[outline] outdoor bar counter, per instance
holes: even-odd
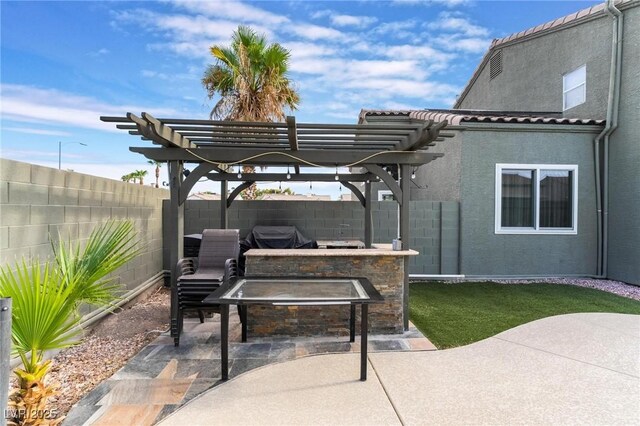
[[[251,249],[245,253],[246,259],[246,275],[259,276],[340,277],[366,277],[385,299],[384,303],[372,305],[369,312],[369,331],[376,334],[394,334],[403,332],[403,302],[405,257],[419,254],[413,250],[392,251],[391,244],[375,244],[373,248],[365,249]],[[249,340],[253,336],[272,336],[277,335],[288,336],[349,335],[349,306],[251,306],[248,312],[248,330]]]

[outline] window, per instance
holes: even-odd
[[[586,98],[586,65],[583,65],[575,70],[564,75],[563,76],[563,112],[585,102]]]
[[[378,201],[395,201],[395,198],[391,190],[379,190],[378,193]]]
[[[577,234],[577,189],[578,165],[533,165],[511,164],[496,164],[496,173],[495,232],[501,234]]]

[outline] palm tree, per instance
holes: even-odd
[[[133,173],[128,173],[130,174],[123,175],[121,178],[121,180],[125,182],[129,182],[134,179]]]
[[[277,43],[268,44],[266,38],[248,27],[240,25],[232,36],[232,42],[229,48],[213,45],[210,50],[217,62],[208,67],[202,79],[202,83],[211,99],[218,94],[220,98],[211,111],[210,117],[221,120],[270,122],[275,121],[284,121],[286,117],[285,108],[296,110],[300,100],[299,95],[287,75],[290,56],[290,52]],[[255,184],[245,191],[244,198],[255,199]],[[243,173],[253,173],[256,169],[251,166],[243,166]]]
[[[136,178],[139,179],[139,184],[142,185],[144,184],[143,180],[144,178],[148,173],[148,171],[146,170],[136,170],[134,173]]]
[[[163,163],[153,160],[147,160],[148,164],[155,166],[155,179],[156,179],[155,183],[155,187],[159,189],[159,185],[160,169]]]
[[[19,356],[23,365],[14,371],[19,380],[19,389],[12,392],[10,399],[11,412],[19,413],[19,409],[26,409],[26,413],[47,408],[47,399],[56,394],[55,388],[44,381],[52,361],[43,361],[45,351],[64,348],[75,345],[82,330],[78,326],[81,320],[79,308],[82,303],[104,306],[113,302],[120,287],[112,273],[140,253],[136,235],[131,221],[111,222],[103,224],[94,230],[85,244],[65,242],[60,238],[57,244],[51,243],[55,253],[55,262],[46,261],[43,266],[37,258],[15,263],[13,267],[0,265],[0,297],[11,297],[13,306],[12,321],[12,334],[13,352]],[[10,420],[10,424],[25,424],[18,413]],[[57,420],[49,423],[57,424]]]

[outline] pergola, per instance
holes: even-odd
[[[116,127],[154,143],[158,147],[130,147],[131,152],[139,153],[152,160],[168,163],[170,196],[169,241],[164,242],[170,249],[172,301],[171,305],[172,321],[177,317],[176,272],[177,263],[183,252],[184,203],[194,185],[203,177],[220,182],[221,190],[220,229],[227,228],[227,212],[234,199],[246,188],[258,181],[293,181],[338,182],[353,192],[364,208],[364,244],[369,249],[372,244],[371,183],[380,180],[388,186],[399,206],[399,236],[403,242],[403,249],[409,249],[409,223],[410,177],[417,167],[424,165],[444,155],[427,151],[436,142],[453,135],[440,132],[448,123],[429,120],[414,120],[408,123],[362,124],[323,124],[297,123],[294,117],[288,117],[284,123],[238,122],[193,119],[157,118],[144,112],[139,116],[129,113],[122,117],[101,116],[101,121],[116,123]],[[233,166],[290,166],[294,173],[259,173],[243,174],[233,171]],[[408,329],[408,257],[405,257],[404,298],[404,328]],[[302,173],[301,166],[335,168],[336,173]],[[198,165],[185,176],[184,172],[185,162]],[[339,166],[361,171],[356,173],[338,173]],[[229,182],[241,183],[231,192],[227,191]],[[354,183],[365,183],[363,192]]]

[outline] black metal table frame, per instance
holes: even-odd
[[[298,277],[276,276],[235,277],[227,283],[222,285],[203,300],[204,304],[219,303],[221,307],[221,380],[228,380],[228,339],[229,317],[229,306],[233,304],[244,307],[246,313],[246,306],[250,305],[293,306],[329,306],[350,305],[350,342],[355,342],[355,333],[356,305],[361,305],[361,332],[360,365],[360,381],[366,381],[367,375],[368,314],[368,304],[379,303],[384,300],[380,294],[373,286],[367,278],[361,277]],[[315,280],[358,280],[369,298],[365,299],[310,301],[295,299],[278,300],[277,302],[263,300],[259,301],[253,300],[224,299],[222,298],[228,290],[233,288],[237,282],[244,279],[259,280]],[[242,329],[243,342],[246,340],[246,317]]]

